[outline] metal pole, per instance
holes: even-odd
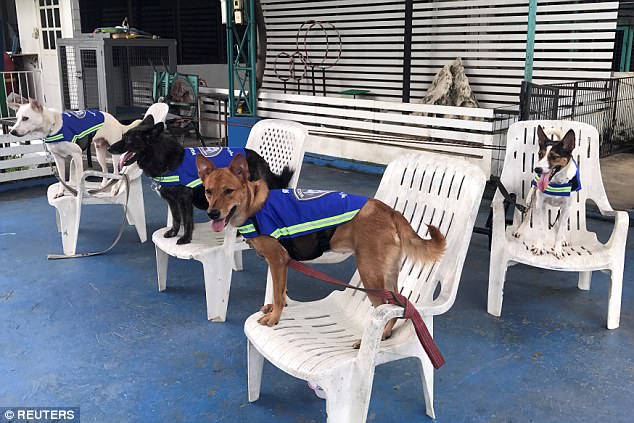
[[[254,0],[249,0],[248,21],[249,29],[249,66],[251,69],[249,70],[250,86],[247,101],[249,103],[249,108],[252,116],[257,116],[257,83],[256,60],[257,62],[256,53],[256,41],[257,37],[256,33],[255,2]]]
[[[537,4],[538,0],[530,0],[529,5],[527,34],[525,67],[524,80],[530,82],[532,81],[533,75],[534,50],[535,42]]]
[[[233,0],[226,0],[226,29],[227,51],[228,75],[228,94],[229,116],[234,116],[235,112],[234,83],[234,60],[232,24],[233,20]]]

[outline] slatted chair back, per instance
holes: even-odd
[[[287,164],[295,172],[289,186],[296,188],[300,173],[304,155],[304,150],[308,135],[306,128],[301,124],[296,122],[277,119],[267,119],[260,121],[253,126],[247,141],[246,148],[252,149],[262,156],[269,165],[272,172],[279,174]]]
[[[569,223],[566,228],[566,238],[574,243],[584,238],[587,233],[586,224],[586,203],[589,198],[599,205],[610,207],[602,181],[599,163],[599,136],[596,128],[586,123],[560,120],[548,121],[525,121],[514,123],[508,130],[504,168],[501,177],[501,181],[509,192],[515,194],[519,203],[524,204],[535,175],[534,168],[538,160],[539,147],[537,135],[537,128],[540,124],[546,132],[558,128],[563,136],[570,129],[574,130],[576,137],[576,146],[573,152],[573,157],[579,166],[581,190],[572,193],[572,202]],[[549,229],[555,223],[559,210],[547,205],[549,225]],[[522,214],[516,210],[514,214],[513,228],[517,228],[522,220]],[[555,231],[549,230],[545,241],[550,244]]]
[[[446,237],[447,247],[445,256],[437,262],[423,265],[415,263],[408,258],[403,261],[398,279],[399,291],[419,307],[426,309],[433,308],[433,314],[441,314],[451,307],[455,299],[462,269],[471,236],[471,230],[464,229],[473,227],[487,178],[479,167],[464,160],[437,154],[408,154],[390,163],[382,179],[375,197],[401,212],[420,236],[427,237],[427,223],[437,226]],[[365,294],[352,290],[346,290],[338,294],[338,301],[343,301],[350,316],[363,319],[370,310],[371,305]],[[357,271],[350,282],[354,286],[360,286],[361,282]]]

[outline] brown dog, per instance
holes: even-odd
[[[397,281],[401,260],[405,254],[417,262],[431,262],[441,257],[445,248],[445,238],[437,227],[429,226],[430,240],[420,238],[403,215],[378,200],[369,199],[352,219],[336,227],[330,241],[331,251],[355,253],[361,279],[365,288],[398,291]],[[205,188],[205,193],[209,206],[208,214],[213,221],[213,230],[222,230],[228,223],[237,228],[263,207],[269,195],[269,190],[263,181],[249,181],[247,160],[238,153],[228,168],[216,169],[212,162],[198,154],[196,161],[198,172]],[[247,240],[257,253],[265,258],[270,268],[273,281],[274,303],[265,305],[262,309],[263,315],[258,322],[271,327],[279,322],[286,300],[287,264],[291,258],[288,252],[277,239],[267,235],[260,235]],[[383,336],[390,337],[395,320],[387,323]],[[370,295],[370,299],[374,306],[379,306],[383,301]]]

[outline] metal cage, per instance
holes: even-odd
[[[177,72],[176,40],[164,39],[114,39],[105,34],[85,34],[75,38],[57,40],[57,46],[60,71],[62,102],[65,110],[97,109],[107,112],[122,120],[139,118],[153,101],[154,67],[166,68],[171,72]]]

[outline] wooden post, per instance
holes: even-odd
[[[532,81],[533,73],[534,49],[535,43],[537,4],[538,0],[530,0],[529,5],[527,34],[525,67],[524,80],[530,82]]]

